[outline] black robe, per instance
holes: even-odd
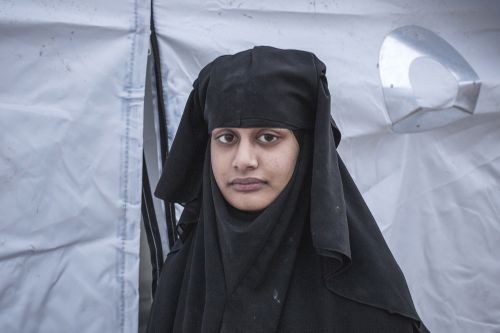
[[[148,332],[427,332],[416,312],[403,275],[386,244],[374,220],[336,150],[341,135],[330,115],[330,100],[325,73],[327,67],[312,54],[304,51],[257,47],[231,56],[220,57],[202,69],[189,98],[165,168],[156,191],[157,195],[165,200],[185,204],[185,210],[179,222],[187,230],[182,240],[178,240],[167,257],[157,289],[148,326]],[[283,127],[298,133],[300,151],[292,178],[277,198],[262,212],[250,214],[233,209],[223,198],[214,180],[210,162],[209,132],[218,127]]]

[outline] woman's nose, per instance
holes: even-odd
[[[249,169],[253,169],[257,168],[258,164],[258,160],[257,158],[255,149],[251,143],[246,141],[247,140],[242,140],[238,145],[233,161],[233,168],[243,171]]]

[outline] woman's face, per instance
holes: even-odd
[[[289,181],[293,173],[299,151],[299,145],[292,131],[280,128],[217,128],[212,131],[211,138],[211,162],[214,176],[217,184],[225,200],[235,208],[245,211],[260,211],[267,207],[281,192]]]

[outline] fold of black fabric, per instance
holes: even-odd
[[[340,140],[340,132],[331,117],[325,65],[311,53],[297,50],[284,50],[268,47],[258,47],[230,56],[219,57],[203,69],[194,84],[155,195],[169,201],[187,205],[181,220],[193,226],[182,242],[177,242],[166,260],[149,320],[149,332],[329,332],[399,332],[426,331],[416,312],[404,277],[388,248],[374,220],[336,150]],[[211,167],[209,133],[217,127],[279,127],[299,131],[300,151],[292,178],[280,195],[263,211],[253,215],[237,211],[224,200],[214,180]]]

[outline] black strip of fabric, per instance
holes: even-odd
[[[161,67],[158,42],[156,34],[155,29],[153,13],[153,1],[151,1],[151,30],[150,39],[152,52],[155,78],[157,98],[158,112],[160,127],[160,145],[162,160],[162,166],[164,165],[165,161],[168,151],[168,134],[166,125],[167,121],[163,96],[163,89],[161,73]]]
[[[162,267],[163,265],[163,255],[161,239],[156,218],[150,184],[144,152],[143,153],[143,164],[142,187],[142,204],[141,208],[145,230],[150,251],[152,270],[152,295],[154,296]]]
[[[161,71],[161,66],[159,49],[156,32],[155,31],[154,16],[153,12],[154,8],[153,0],[151,0],[151,21],[150,26],[151,32],[150,39],[153,58],[153,62],[156,86],[158,113],[160,136],[160,148],[162,159],[162,168],[164,168],[166,159],[168,155],[168,135],[167,120],[163,95],[163,89]],[[167,233],[170,249],[178,237],[175,231],[176,227],[175,207],[173,203],[164,202],[166,215]]]

